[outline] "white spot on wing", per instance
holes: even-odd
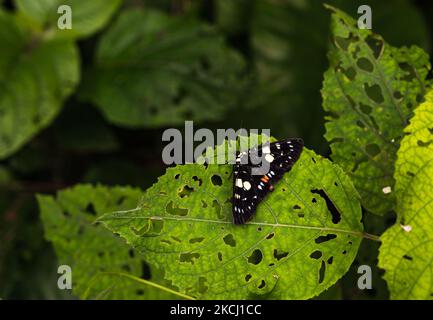
[[[270,164],[274,159],[274,158],[271,154],[267,154],[265,157],[265,158]]]
[[[251,185],[248,181],[244,181],[243,184],[243,186],[245,190],[250,190],[251,189]]]
[[[235,184],[236,186],[241,188],[243,186],[242,179],[236,179],[236,183]]]
[[[270,149],[269,146],[265,146],[264,148],[263,146],[262,152],[265,153],[269,154],[270,153]]]

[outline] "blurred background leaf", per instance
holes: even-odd
[[[49,196],[38,196],[38,200],[44,225],[46,238],[52,242],[59,260],[58,265],[70,265],[72,273],[72,292],[81,298],[100,299],[171,299],[176,297],[165,292],[109,273],[124,273],[162,284],[166,285],[160,273],[153,269],[133,250],[120,238],[98,225],[93,224],[100,214],[117,210],[124,210],[135,206],[142,194],[142,190],[123,187],[111,188],[80,185],[70,189],[59,192],[56,198]]]
[[[398,48],[390,46],[382,37],[367,30],[357,29],[356,20],[336,8],[328,7],[332,12],[332,45],[329,51],[330,68],[325,72],[322,92],[324,109],[327,113],[325,138],[330,142],[332,153],[331,158],[343,167],[350,176],[361,196],[363,207],[373,213],[382,214],[393,210],[395,204],[393,176],[397,150],[405,128],[413,111],[422,100],[426,89],[430,85],[430,81],[426,79],[431,67],[427,53],[415,46]]]
[[[95,103],[101,110],[109,121],[120,126],[133,127],[157,127],[183,124],[185,119],[193,119],[197,121],[221,119],[225,111],[235,107],[244,63],[240,56],[225,46],[223,38],[211,27],[192,19],[182,19],[169,16],[161,12],[148,10],[132,10],[124,12],[110,29],[102,37],[98,46],[95,63],[96,67],[88,71],[81,87],[83,97]]]
[[[27,142],[40,130],[50,124],[53,119],[59,112],[66,97],[71,94],[78,82],[79,78],[78,63],[79,59],[77,50],[73,43],[54,41],[44,41],[38,36],[31,36],[15,17],[5,12],[0,11],[0,41],[4,47],[0,52],[0,159],[10,155]]]

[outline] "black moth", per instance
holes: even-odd
[[[265,146],[254,147],[247,152],[238,153],[234,166],[233,183],[233,198],[232,202],[233,222],[236,224],[243,224],[252,218],[260,201],[271,191],[273,191],[274,186],[282,177],[284,173],[289,171],[298,159],[302,151],[303,143],[303,139],[288,139],[272,143]],[[259,165],[253,165],[251,159],[262,155],[264,156],[264,161],[268,161],[270,169],[266,175],[252,175],[252,168]],[[248,163],[242,158],[248,156]]]

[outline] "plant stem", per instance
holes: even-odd
[[[380,236],[375,235],[364,232],[363,231],[362,236],[363,238],[375,241],[377,242],[381,242]]]

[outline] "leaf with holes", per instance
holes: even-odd
[[[98,46],[95,67],[87,72],[81,92],[81,97],[94,103],[99,107],[109,121],[120,126],[135,127],[157,127],[167,125],[183,124],[185,119],[204,120],[219,120],[230,106],[234,106],[241,86],[239,79],[243,69],[243,61],[239,55],[224,45],[224,40],[212,27],[191,19],[183,19],[147,9],[146,11],[139,10],[125,11],[114,24],[103,36]],[[206,112],[201,109],[205,106]]]
[[[140,189],[95,187],[88,185],[80,185],[71,189],[58,192],[57,197],[39,195],[38,199],[46,238],[52,242],[59,260],[59,265],[68,265],[72,268],[73,276],[73,293],[82,298],[86,296],[93,299],[172,299],[177,297],[168,295],[161,291],[115,274],[120,272],[161,282],[162,277],[158,269],[151,269],[141,258],[138,253],[128,247],[123,240],[115,236],[110,232],[92,223],[101,213],[130,207],[136,204],[141,194]]]
[[[381,237],[382,241],[379,258],[379,266],[386,271],[384,277],[387,282],[392,299],[433,299],[433,284],[431,280],[433,276],[433,228],[432,223],[433,199],[433,90],[426,97],[426,101],[417,108],[409,126],[404,131],[406,135],[403,139],[397,157],[395,177],[396,183],[395,189],[397,200],[397,208],[398,220],[396,224],[385,232]]]
[[[102,28],[116,11],[122,2],[122,0],[98,0],[86,1],[64,0],[46,0],[42,1],[26,0],[15,0],[18,12],[24,19],[28,20],[29,24],[34,28],[44,32],[48,36],[52,37],[71,38],[80,38],[91,35]],[[71,11],[71,29],[60,29],[57,22],[63,22],[62,16],[68,12],[63,9],[65,5],[70,7]]]
[[[37,133],[48,125],[58,113],[65,99],[72,93],[79,79],[79,65],[77,49],[73,43],[60,41],[47,41],[32,36],[17,18],[0,10],[0,41],[2,45],[0,52],[0,159],[8,156],[17,150]]]
[[[410,48],[395,48],[389,45],[379,36],[366,29],[358,29],[355,20],[337,9],[329,7],[332,11],[332,47],[329,53],[330,67],[325,74],[322,92],[324,109],[328,112],[325,137],[331,143],[332,159],[343,167],[352,179],[361,196],[362,205],[372,213],[383,214],[394,207],[395,199],[392,190],[394,183],[393,173],[397,150],[405,127],[413,109],[422,101],[427,83],[426,76],[430,68],[428,56],[423,50],[414,46]]]
[[[315,296],[332,285],[347,271],[355,256],[362,237],[361,211],[358,194],[349,179],[338,166],[308,150],[304,149],[300,158],[295,165],[275,186],[275,190],[259,204],[255,217],[245,225],[240,226],[232,224],[232,165],[206,165],[195,164],[181,165],[169,169],[144,195],[141,205],[136,209],[103,215],[100,219],[109,229],[125,238],[127,242],[142,253],[145,258],[165,270],[165,277],[183,292],[202,299],[238,299],[257,298],[280,299],[305,299]]]

